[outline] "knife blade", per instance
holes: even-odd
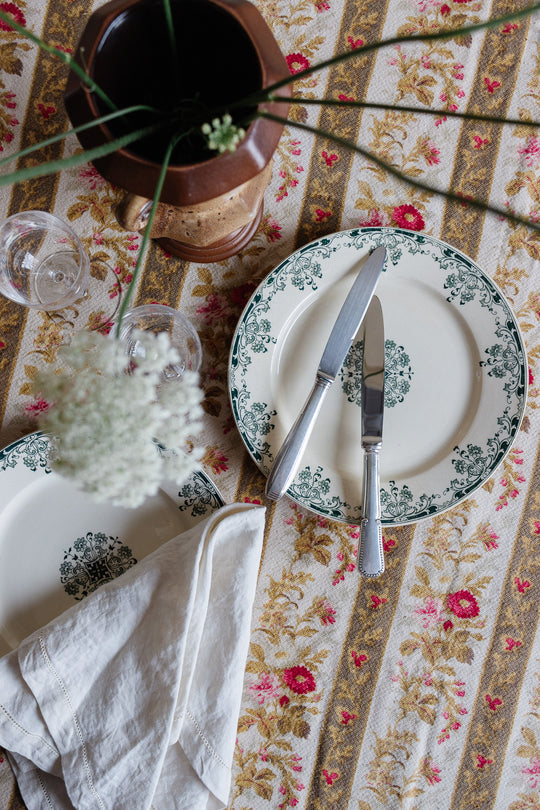
[[[360,537],[358,567],[363,576],[371,578],[380,576],[384,571],[384,554],[382,540],[382,531],[380,497],[379,455],[382,443],[384,408],[385,345],[383,316],[381,304],[377,296],[373,296],[364,320],[363,359],[361,394],[362,420],[362,445],[364,452],[364,483],[363,516],[360,527]]]
[[[288,488],[297,470],[311,434],[315,422],[327,392],[338,373],[363,319],[384,266],[386,255],[386,248],[380,245],[371,254],[360,270],[344,302],[334,325],[320,361],[316,374],[315,382],[303,408],[289,432],[277,455],[266,484],[266,496],[273,500],[278,500]]]

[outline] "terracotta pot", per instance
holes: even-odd
[[[291,74],[272,33],[256,8],[247,0],[172,0],[178,55],[173,67],[162,4],[153,0],[113,0],[91,14],[75,57],[120,108],[143,102],[168,112],[176,107],[176,99],[199,97],[209,107],[230,104]],[[237,253],[253,235],[262,216],[263,195],[271,174],[272,157],[282,134],[282,125],[258,117],[252,122],[235,152],[219,154],[200,151],[195,144],[179,143],[168,170],[151,234],[173,254],[195,261],[217,261]],[[155,135],[93,162],[98,170],[109,182],[130,192],[119,212],[119,222],[130,231],[144,229],[160,169],[160,163],[168,136]],[[110,110],[71,73],[65,93],[66,110],[74,126],[95,119]],[[115,124],[95,126],[77,136],[85,149],[107,142],[123,132],[120,118]],[[283,117],[289,112],[287,103],[265,103],[264,108]],[[129,125],[139,127],[151,123],[147,117],[131,117]],[[283,87],[283,95],[289,95],[289,87]]]

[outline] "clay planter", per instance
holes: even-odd
[[[171,113],[179,99],[199,98],[210,107],[230,104],[291,74],[272,33],[256,8],[247,0],[171,0],[177,38],[177,61],[173,62],[162,4],[159,0],[113,0],[91,14],[75,57],[120,108],[143,103]],[[174,151],[151,232],[169,252],[192,261],[218,261],[237,253],[252,237],[262,217],[263,195],[271,174],[272,157],[282,133],[282,125],[259,118],[249,125],[246,136],[234,152],[218,155],[198,148],[196,133],[191,141],[181,141]],[[166,132],[154,135],[94,162],[98,171],[111,183],[129,192],[119,213],[119,222],[129,230],[144,230],[168,137]],[[70,74],[65,95],[66,109],[74,127],[109,112],[95,94],[89,92],[74,74]],[[78,135],[84,148],[98,146],[127,131],[120,119],[109,126],[99,125]],[[130,116],[130,128],[138,128],[154,122],[146,113]],[[287,103],[264,104],[266,109],[283,117],[289,112]],[[287,86],[280,93],[287,96]]]

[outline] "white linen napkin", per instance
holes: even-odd
[[[170,810],[200,810],[222,808],[228,802],[231,769],[250,632],[251,614],[262,547],[265,509],[244,503],[223,507],[194,528],[163,545],[117,579],[105,585],[20,644],[19,648],[0,659],[0,744],[7,752],[28,810]]]

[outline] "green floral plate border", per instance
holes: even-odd
[[[527,389],[527,356],[517,321],[500,289],[472,260],[449,245],[425,235],[400,229],[373,227],[335,233],[304,246],[280,263],[260,284],[245,307],[234,334],[229,361],[229,392],[235,421],[246,448],[261,471],[268,475],[278,449],[313,384],[316,367],[337,312],[364,259],[378,245],[387,247],[387,261],[376,291],[382,303],[385,323],[385,425],[381,464],[382,521],[386,526],[411,523],[441,513],[470,496],[491,476],[512,446],[524,413]],[[296,477],[286,493],[297,503],[325,517],[357,525],[362,515],[362,475],[359,396],[362,343],[355,339],[337,380],[331,388]]]
[[[0,451],[0,655],[19,644],[23,638],[52,619],[102,585],[118,576],[156,548],[191,527],[224,505],[224,500],[215,485],[202,469],[196,470],[182,486],[165,483],[158,493],[138,508],[128,509],[95,502],[68,481],[51,471],[48,464],[49,439],[42,432],[35,432],[14,442]]]

